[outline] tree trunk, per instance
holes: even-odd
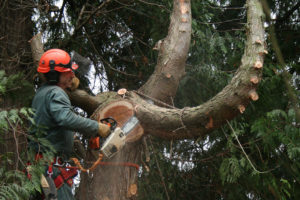
[[[190,16],[190,8],[189,1],[179,1],[174,1],[174,9],[170,26],[168,37],[161,43],[158,63],[154,73],[143,87],[138,91],[145,94],[142,97],[133,92],[127,93],[125,97],[135,105],[137,115],[146,133],[167,139],[174,139],[195,138],[207,134],[244,111],[250,100],[257,100],[258,96],[255,91],[257,85],[261,78],[261,68],[263,63],[264,47],[264,32],[262,18],[262,11],[259,2],[255,0],[248,1],[248,29],[247,42],[244,55],[242,59],[242,64],[229,85],[213,98],[204,104],[194,108],[174,109],[164,108],[150,104],[144,99],[146,95],[164,102],[170,103],[176,92],[180,78],[184,75],[184,67],[189,46],[190,34],[190,25],[191,19],[185,16]],[[130,188],[135,186],[137,178],[137,170],[132,167],[117,166],[119,167],[106,166],[97,168],[93,174],[92,179],[83,173],[78,195],[79,199],[135,199],[137,195],[130,192]],[[112,162],[125,162],[140,163],[141,153],[141,147],[138,142],[133,144],[127,144],[123,151],[113,158]],[[117,95],[112,99],[117,100],[123,98]],[[99,109],[106,104],[103,101]],[[160,104],[157,100],[156,104]]]
[[[0,59],[0,69],[5,71],[6,76],[15,75],[19,73],[23,74],[22,80],[18,79],[14,80],[17,82],[20,81],[20,84],[15,84],[13,88],[5,89],[4,94],[0,93],[0,111],[23,107],[26,104],[23,92],[27,90],[20,85],[26,80],[23,80],[29,77],[25,76],[30,72],[31,68],[30,67],[32,59],[31,50],[28,41],[32,36],[33,32],[33,25],[31,20],[32,10],[32,6],[29,6],[29,3],[21,0],[16,0],[14,1],[0,1]],[[14,165],[18,166],[17,162],[19,162],[18,158],[18,154],[20,154],[25,147],[26,142],[25,136],[20,133],[19,127],[14,123],[10,123],[9,131],[3,133],[3,141],[6,141],[0,145],[0,154],[11,152],[15,152],[15,161]],[[4,99],[1,98],[3,94]],[[1,84],[5,83],[5,80]],[[26,94],[30,95],[29,92]]]
[[[258,95],[256,92],[256,88],[261,78],[263,63],[263,58],[266,51],[264,48],[264,39],[263,14],[261,6],[258,0],[248,0],[247,3],[247,40],[245,50],[240,67],[231,81],[224,89],[209,101],[197,107],[178,109],[172,108],[163,102],[170,103],[176,92],[180,78],[184,75],[184,67],[189,47],[190,32],[190,2],[186,0],[174,0],[174,4],[169,33],[166,39],[162,41],[157,65],[154,73],[146,84],[137,92],[128,92],[124,95],[118,95],[117,93],[109,92],[100,94],[93,98],[83,91],[78,90],[69,94],[73,104],[85,109],[89,113],[94,112],[93,117],[95,118],[108,103],[115,101],[119,101],[125,99],[133,104],[135,109],[135,113],[144,129],[145,134],[149,134],[168,139],[177,139],[194,138],[205,135],[211,132],[244,111],[249,102],[258,100]],[[77,194],[78,199],[84,200],[97,199],[136,199],[136,191],[137,169],[130,166],[100,166],[92,172],[88,174],[82,173],[80,185]],[[110,162],[119,163],[127,162],[140,164],[141,146],[138,140],[131,143],[127,143],[122,151],[117,154]],[[85,167],[89,167],[97,158],[97,155],[89,151],[85,160]],[[149,103],[150,100],[156,104]]]

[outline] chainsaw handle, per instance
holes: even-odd
[[[105,118],[101,119],[100,118],[100,122],[105,124],[111,127],[109,128],[112,130],[114,130],[117,126],[117,122],[114,118],[110,117]]]

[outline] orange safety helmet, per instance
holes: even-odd
[[[70,56],[66,51],[59,49],[50,49],[43,54],[40,60],[39,65],[37,71],[41,73],[47,73],[54,70],[58,72],[67,72],[71,71],[76,70],[78,69],[78,65],[74,63],[72,65]]]

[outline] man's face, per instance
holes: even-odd
[[[61,72],[60,74],[59,81],[57,85],[63,89],[71,88],[72,84],[72,80],[75,76],[73,72],[71,71],[67,72]]]

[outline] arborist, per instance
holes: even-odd
[[[45,131],[44,138],[50,142],[56,152],[52,163],[48,166],[44,175],[44,179],[41,183],[43,187],[48,185],[52,191],[51,186],[55,185],[57,189],[53,192],[50,191],[44,192],[45,199],[51,199],[66,200],[75,199],[72,194],[71,187],[73,182],[72,179],[77,174],[77,170],[69,169],[65,169],[65,162],[70,158],[73,146],[74,131],[80,132],[87,137],[94,137],[98,135],[102,137],[107,137],[110,132],[110,127],[107,125],[81,116],[75,113],[71,105],[70,100],[65,90],[66,90],[72,87],[72,81],[75,76],[74,72],[79,66],[73,63],[72,64],[70,55],[66,52],[60,49],[51,49],[42,54],[37,71],[44,74],[47,82],[37,90],[32,103],[32,107],[35,112],[34,120],[35,125],[32,132],[37,133],[41,128]],[[30,140],[29,146],[30,144],[35,150],[38,156],[42,156],[43,152],[47,151],[47,148],[44,148],[35,142]],[[45,176],[47,181],[45,183]]]

